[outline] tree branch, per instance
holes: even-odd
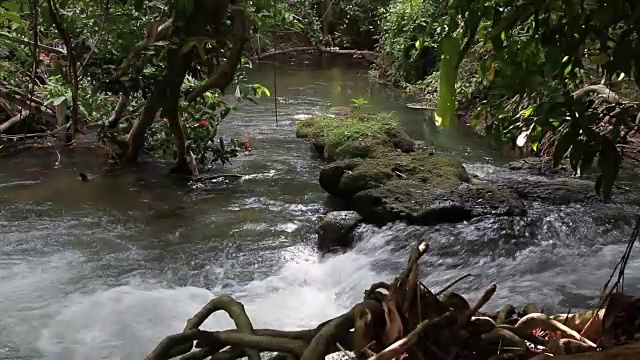
[[[236,69],[240,63],[242,52],[247,39],[247,19],[244,8],[241,5],[241,1],[232,9],[234,28],[234,35],[233,44],[226,61],[222,64],[213,76],[189,93],[186,97],[186,102],[193,102],[206,92],[212,89],[217,89],[223,92],[226,87],[230,85],[233,80]]]

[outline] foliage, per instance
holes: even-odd
[[[597,183],[607,201],[623,155],[618,144],[625,142],[631,131],[626,124],[635,123],[636,110],[627,110],[624,116],[618,111],[626,105],[592,100],[592,96],[576,98],[574,93],[590,83],[597,68],[606,74],[605,79],[631,77],[639,85],[640,23],[640,4],[623,0],[608,2],[568,0],[557,0],[508,2],[504,1],[454,0],[439,2],[408,0],[395,0],[383,18],[381,45],[385,55],[385,65],[392,80],[415,82],[416,78],[410,61],[420,48],[436,46],[440,54],[440,73],[427,79],[427,89],[438,81],[440,99],[437,112],[447,125],[455,124],[456,101],[464,94],[465,101],[479,104],[472,123],[494,139],[512,141],[520,146],[528,146],[541,155],[555,154],[555,164],[568,155],[575,170],[586,170],[591,160],[598,157],[601,173]],[[474,51],[475,74],[469,77],[463,64],[470,49]],[[617,119],[609,126],[602,126],[609,118]],[[462,83],[466,85],[463,91],[455,88]],[[459,81],[461,71],[466,75]]]
[[[47,4],[57,3],[41,0],[38,23],[41,44],[45,46],[38,65],[46,78],[46,84],[36,91],[48,104],[72,106],[72,77],[67,57],[46,49],[56,48],[66,50],[62,30],[70,35],[78,73],[78,112],[86,124],[102,124],[104,130],[99,139],[113,141],[120,134],[129,134],[129,145],[135,145],[131,135],[141,128],[146,140],[146,149],[157,154],[171,154],[182,146],[174,126],[169,126],[157,118],[177,117],[185,137],[185,149],[195,154],[200,165],[206,169],[213,161],[228,162],[238,151],[238,142],[233,139],[226,144],[217,134],[217,126],[232,110],[237,110],[240,101],[255,96],[270,95],[268,90],[258,84],[245,85],[242,73],[236,71],[241,61],[231,60],[240,51],[245,40],[238,30],[242,23],[247,30],[264,31],[285,27],[299,28],[299,24],[287,7],[274,7],[272,1],[257,0],[239,1],[211,3],[199,0],[151,0],[104,2],[83,1],[73,2],[61,1],[51,12]],[[13,69],[4,73],[0,68],[0,78],[11,80],[11,73],[17,70],[26,76],[30,69],[31,53],[31,20],[34,16],[17,0],[7,0],[0,6],[0,62],[4,56]],[[157,94],[169,89],[168,83],[180,77],[170,66],[179,58],[189,63],[178,92],[164,95],[168,101],[157,102]],[[202,18],[195,8],[206,9],[216,15]],[[232,99],[222,93],[228,86],[237,89]],[[177,97],[177,116],[172,114],[170,98]],[[155,106],[162,110],[159,115],[144,111]],[[52,13],[62,20],[62,27],[56,26]],[[123,108],[114,111],[124,98]],[[198,97],[188,96],[199,89]],[[18,84],[25,79],[12,79]],[[200,91],[208,85],[210,91]]]
[[[382,63],[378,64],[389,79],[396,83],[411,83],[421,80],[419,74],[419,66],[417,62],[425,56],[434,56],[430,53],[425,54],[423,49],[429,49],[437,47],[437,39],[440,34],[432,32],[440,28],[433,28],[430,24],[438,19],[441,13],[436,1],[428,0],[394,0],[385,8],[380,9],[381,15],[381,31],[379,37],[379,48],[383,55]]]
[[[302,20],[305,32],[315,44],[352,48],[365,49],[373,48],[376,43],[376,37],[381,31],[379,19],[379,11],[388,6],[391,0],[363,0],[341,1],[313,0],[290,1],[291,8]]]
[[[367,114],[352,114],[341,118],[336,118],[332,116],[325,116],[315,117],[304,120],[299,123],[298,127],[307,129],[308,137],[324,140],[325,146],[337,148],[349,141],[363,139],[372,139],[387,140],[396,136],[399,128],[399,124],[397,118],[392,114],[377,114],[373,115]]]
[[[563,1],[548,0],[543,2],[527,2],[498,9],[497,4],[486,10],[487,31],[479,32],[484,43],[491,47],[495,55],[481,65],[491,95],[484,104],[497,104],[496,112],[510,115],[507,122],[497,121],[499,127],[509,126],[500,132],[502,137],[528,139],[535,151],[538,145],[548,138],[555,166],[568,154],[574,171],[586,170],[597,156],[600,173],[595,190],[608,200],[622,160],[622,154],[615,145],[625,141],[625,121],[620,113],[612,114],[622,106],[590,100],[588,96],[577,96],[576,90],[584,87],[588,67],[600,67],[608,77],[634,76],[636,83],[640,85],[640,36],[640,18],[633,15],[640,11],[640,4],[621,0],[604,3],[592,1]],[[516,107],[517,113],[508,110],[509,102],[493,101],[500,98],[511,99],[516,96],[529,104],[526,108]],[[612,115],[617,119],[616,131],[602,131],[600,124]]]
[[[355,99],[351,99],[352,103],[352,107],[356,110],[356,117],[359,117],[361,109],[365,107],[369,107],[368,102],[366,99],[362,98],[357,98]]]

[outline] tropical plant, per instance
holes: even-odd
[[[46,85],[37,90],[49,104],[68,106],[74,133],[79,130],[80,122],[101,124],[100,139],[118,145],[125,162],[135,162],[142,149],[174,154],[177,172],[191,172],[186,159],[193,152],[205,167],[211,159],[225,162],[237,152],[234,141],[227,145],[215,138],[218,123],[238,106],[229,104],[230,98],[224,94],[228,88],[235,87],[234,102],[268,93],[264,87],[258,85],[244,86],[238,70],[242,65],[244,46],[253,32],[285,27],[293,18],[286,8],[273,12],[273,2],[254,0],[230,0],[215,2],[200,0],[149,0],[105,2],[40,0],[34,1],[8,0],[3,2],[0,23],[10,24],[11,31],[0,33],[0,48],[9,50],[12,63],[24,59],[19,65],[25,75],[30,68],[31,23],[36,24],[39,30],[38,45],[48,59],[38,64],[47,74]],[[175,151],[168,151],[171,142]],[[208,126],[201,126],[204,119]]]

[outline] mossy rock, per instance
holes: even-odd
[[[362,140],[355,140],[349,141],[334,150],[329,148],[325,148],[325,158],[330,157],[333,161],[360,158],[364,159],[381,156],[383,154],[393,151],[394,144],[386,140],[376,139],[364,139]]]
[[[336,162],[325,166],[320,173],[320,184],[327,192],[336,197],[349,198],[362,191],[380,187],[386,183],[395,179],[410,180],[423,184],[427,184],[433,188],[448,188],[471,180],[460,160],[446,156],[433,156],[426,153],[417,153],[405,154],[396,152],[384,154],[374,158],[360,159],[349,159]]]
[[[319,117],[312,117],[301,120],[297,123],[296,132],[296,138],[309,138],[315,136],[319,136],[313,132],[314,128],[318,125],[319,121]]]
[[[321,154],[325,160],[330,162],[352,158],[363,158],[374,157],[379,154],[391,151],[396,149],[406,153],[413,152],[415,148],[415,143],[401,128],[396,118],[388,114],[363,114],[359,115],[351,114],[342,117],[322,116],[301,120],[297,125],[296,137],[309,139],[314,143],[321,142],[323,146],[314,146],[315,149],[322,149]]]
[[[491,185],[472,185],[464,183],[448,188],[436,188],[421,182],[410,180],[393,180],[378,188],[363,191],[355,195],[351,200],[351,207],[361,215],[365,222],[382,225],[395,221],[404,221],[411,224],[424,225],[432,225],[444,223],[455,223],[469,220],[476,217],[489,215],[496,216],[506,216],[523,215],[525,211],[525,205],[514,192],[507,188],[498,187]]]

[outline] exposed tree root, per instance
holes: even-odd
[[[450,292],[438,297],[419,281],[419,261],[429,248],[428,243],[421,243],[413,249],[406,267],[391,284],[383,282],[373,284],[364,294],[364,300],[342,315],[320,324],[314,329],[291,331],[267,329],[254,329],[242,304],[227,295],[213,299],[188,321],[182,333],[171,335],[161,341],[144,360],[156,360],[176,358],[183,360],[233,360],[243,357],[259,359],[262,352],[276,353],[274,360],[319,360],[334,352],[353,351],[356,359],[385,360],[408,358],[422,360],[432,359],[471,360],[506,359],[531,359],[541,354],[560,355],[596,351],[596,344],[579,334],[585,326],[583,321],[575,321],[565,325],[546,315],[536,312],[519,316],[511,305],[494,314],[483,314],[479,311],[495,294],[497,287],[492,283],[472,305],[460,295]],[[640,316],[627,306],[612,307],[614,312],[608,318],[616,317],[617,322],[601,323],[603,336],[620,333],[620,316],[637,325]],[[198,329],[213,313],[221,310],[227,312],[234,322],[237,329],[221,331],[206,331]],[[633,355],[622,359],[637,359]]]

